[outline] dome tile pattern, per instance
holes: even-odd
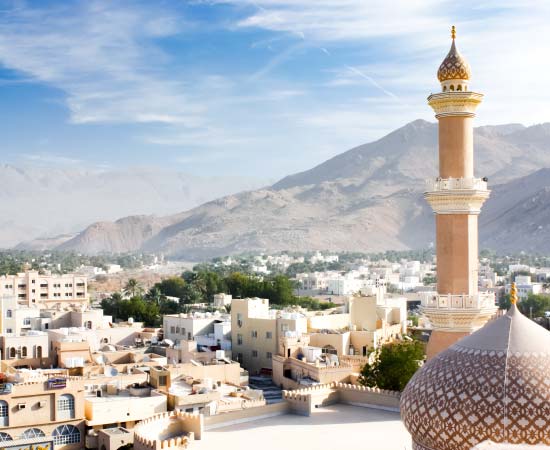
[[[550,333],[521,314],[514,305],[508,314],[490,323],[475,333],[463,339],[425,364],[410,381],[401,398],[402,418],[413,439],[413,450],[467,450],[484,441],[515,444],[550,445]]]
[[[438,70],[437,76],[440,82],[453,79],[470,80],[471,75],[471,71],[469,63],[466,60],[458,51],[455,44],[454,38],[449,52],[441,64]]]

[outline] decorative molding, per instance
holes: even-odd
[[[484,203],[490,195],[490,190],[474,189],[444,189],[425,192],[424,197],[436,214],[479,214]]]
[[[433,94],[428,97],[428,102],[435,112],[437,118],[448,116],[459,116],[474,117],[476,108],[482,102],[483,94],[465,91],[454,92],[446,92]]]

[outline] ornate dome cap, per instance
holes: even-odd
[[[452,44],[449,52],[441,64],[438,70],[437,76],[440,82],[442,82],[453,79],[470,80],[471,74],[470,66],[464,57],[460,54],[455,45],[456,31],[454,26],[452,26],[451,36],[452,38]]]
[[[487,441],[502,443],[535,445],[539,444],[550,445],[550,332],[522,315],[514,301],[507,314],[489,323],[473,334],[464,338],[426,363],[414,376],[405,389],[401,398],[401,414],[405,425],[412,437],[414,450],[469,450],[477,444]]]

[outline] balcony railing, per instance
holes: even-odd
[[[423,308],[432,308],[446,310],[462,310],[477,309],[496,308],[495,297],[494,293],[479,293],[475,295],[460,295],[429,293],[424,293],[421,302]]]
[[[426,187],[428,192],[436,191],[455,190],[487,190],[487,182],[480,178],[438,178],[434,180],[432,179],[426,181]]]

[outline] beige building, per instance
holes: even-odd
[[[84,391],[83,382],[66,376],[64,372],[48,371],[42,375],[36,377],[31,381],[15,383],[8,379],[1,386],[3,390],[0,396],[0,435],[3,441],[16,441],[12,444],[26,445],[26,442],[43,443],[52,441],[56,449],[83,449],[85,427],[84,418]]]
[[[43,307],[55,305],[79,305],[88,303],[87,281],[86,277],[73,274],[57,275],[40,274],[38,271],[30,270],[25,272],[14,275],[5,275],[0,277],[0,297],[14,297],[19,305],[24,305],[28,306],[37,305]]]
[[[277,354],[279,337],[289,335],[301,336],[307,332],[307,318],[302,314],[293,312],[277,311],[270,311],[268,299],[250,298],[252,299],[233,299],[231,305],[231,330],[233,358],[252,374],[257,374],[263,372],[271,373],[273,356]]]

